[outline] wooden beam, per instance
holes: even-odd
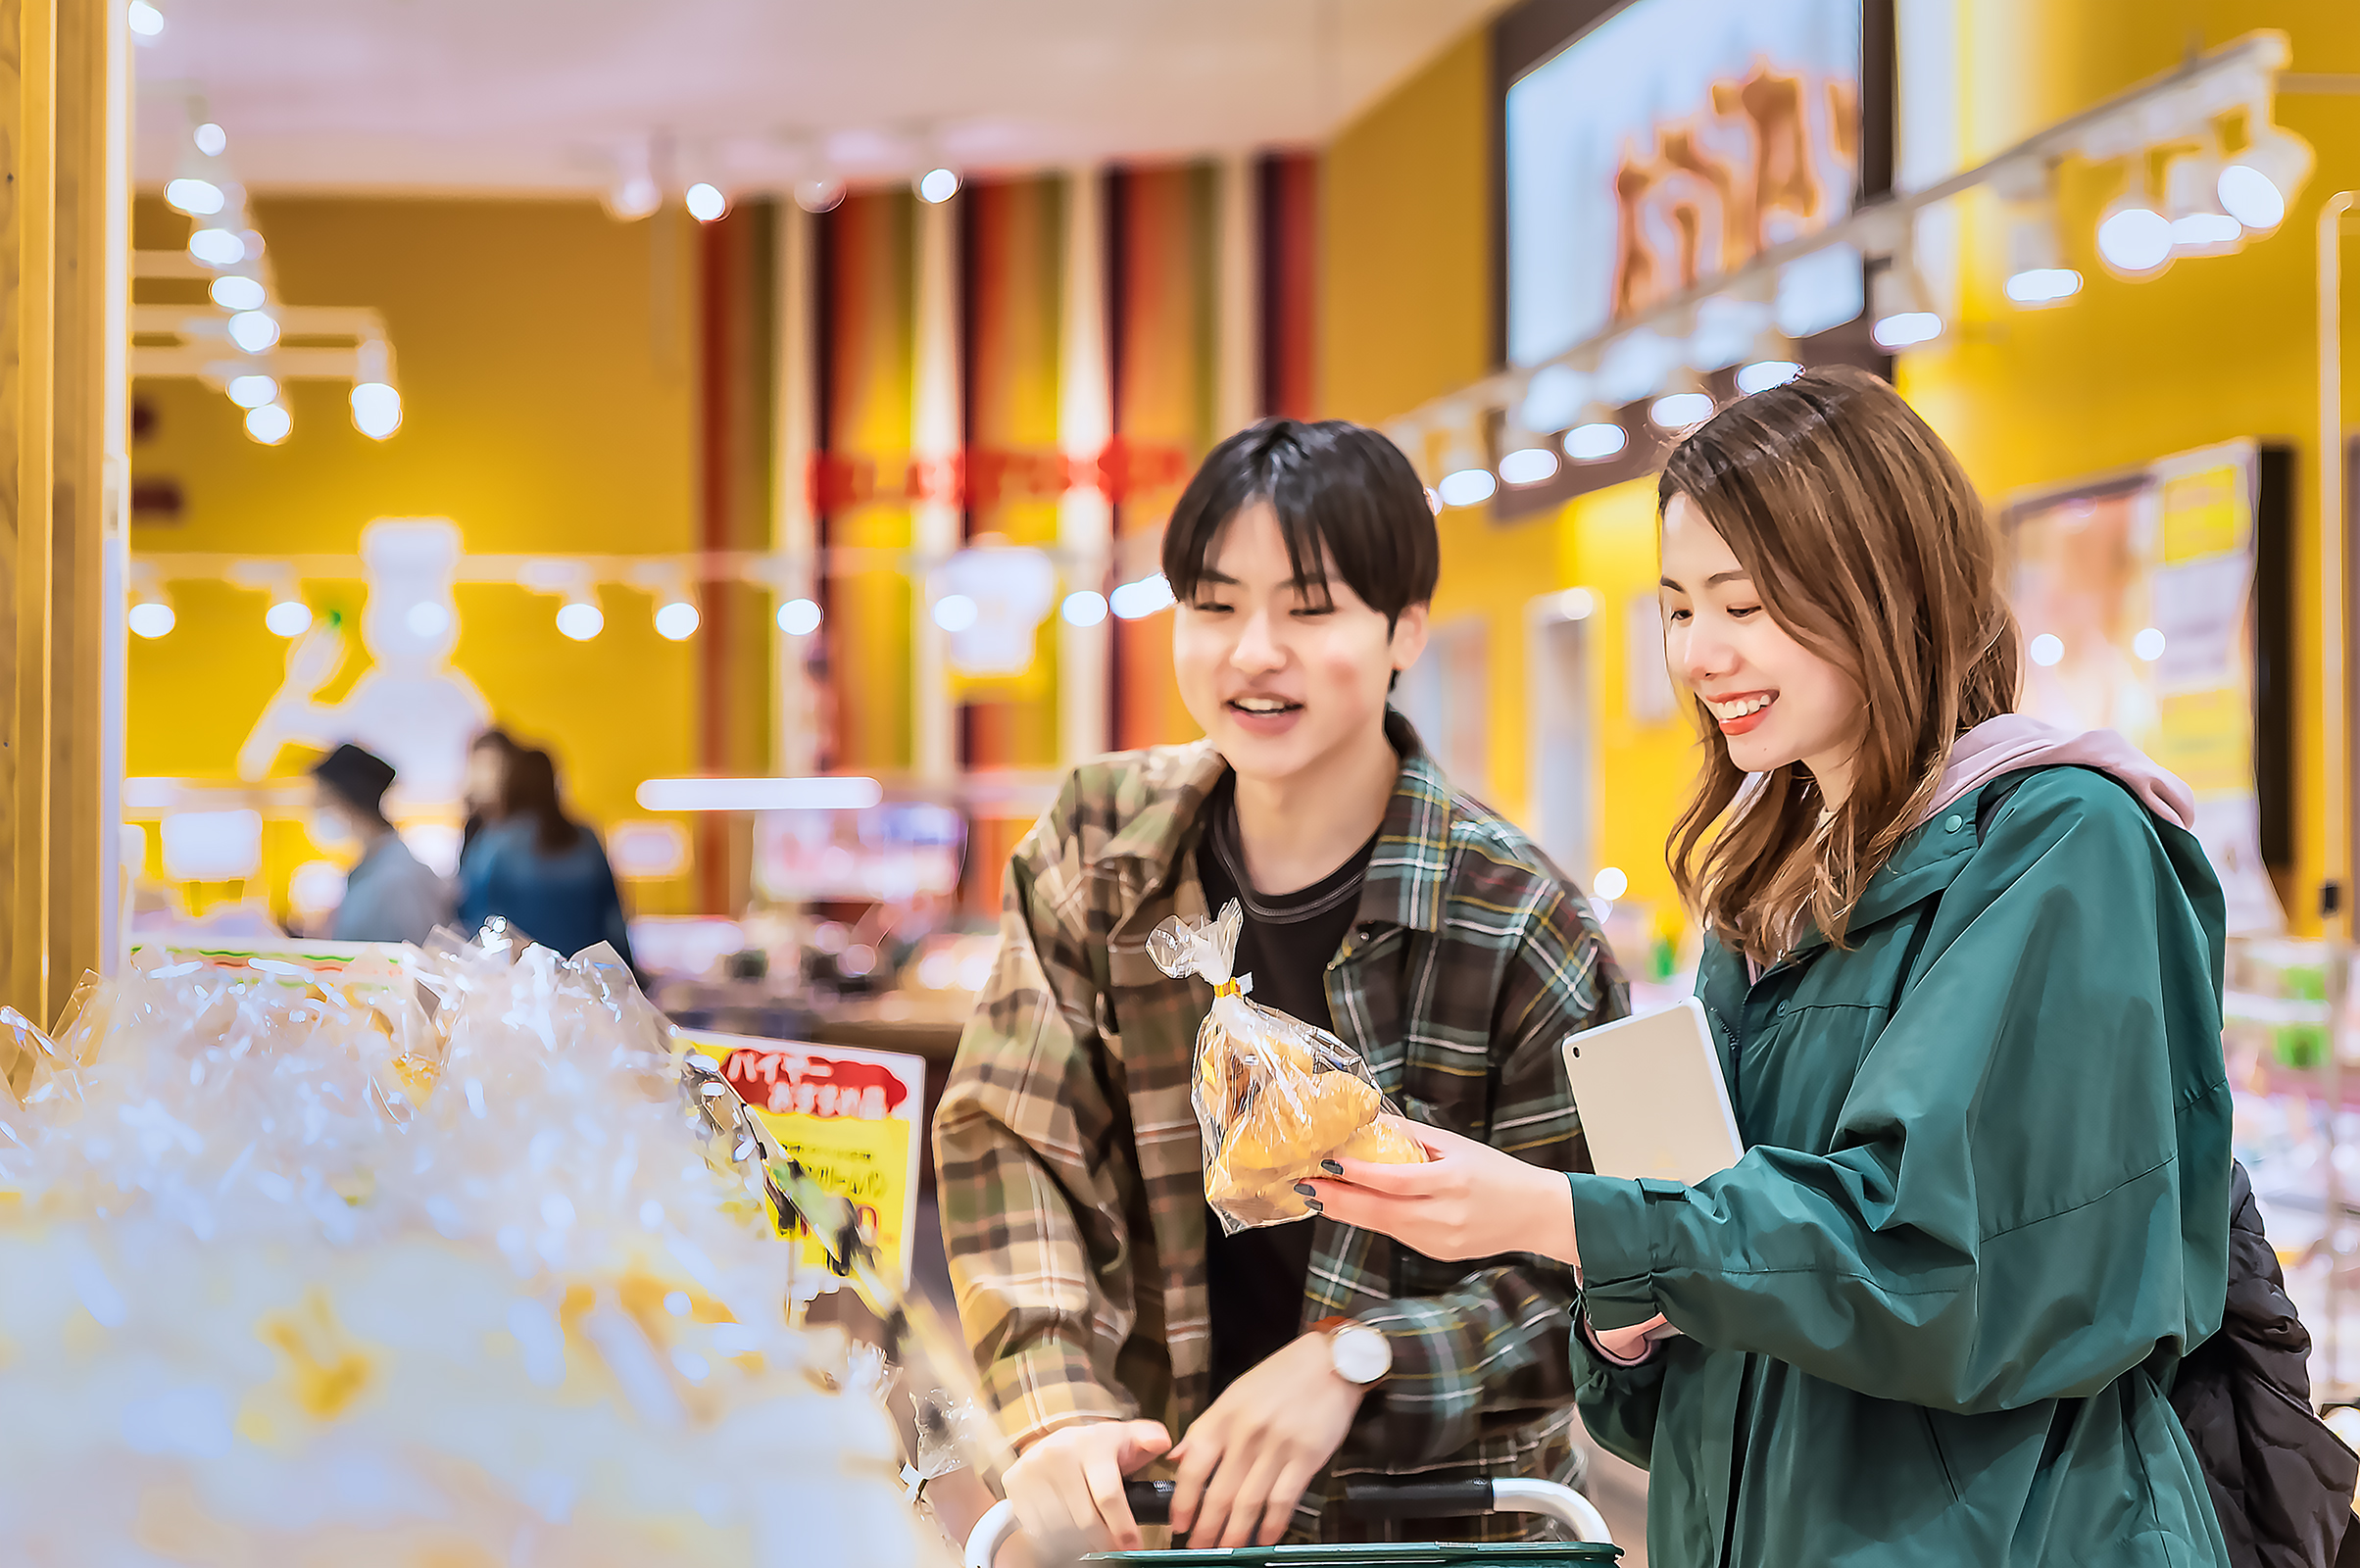
[[[55,300],[55,384],[49,903],[47,1017],[53,1019],[82,974],[102,965],[102,880],[107,863],[100,749],[102,589],[107,485],[110,307],[111,250],[124,226],[111,220],[110,135],[115,125],[110,90],[111,5],[105,0],[56,0],[58,12]]]
[[[0,1000],[43,1023],[49,1022],[49,777],[51,670],[56,73],[55,0],[0,0],[0,135],[7,139],[0,183],[0,600],[11,619],[0,639],[0,701],[7,704],[8,732],[0,738],[0,876],[6,879],[1,918]]]

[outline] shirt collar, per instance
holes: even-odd
[[[1386,737],[1402,760],[1400,774],[1372,852],[1356,923],[1395,925],[1429,931],[1440,929],[1444,888],[1449,876],[1451,792],[1447,780],[1405,716],[1389,707],[1384,719]],[[1133,859],[1153,865],[1158,882],[1191,842],[1205,804],[1230,768],[1208,740],[1177,750],[1162,779],[1151,780],[1152,800],[1101,848],[1097,860]]]

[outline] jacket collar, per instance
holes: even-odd
[[[1439,930],[1450,864],[1450,787],[1405,716],[1389,707],[1384,716],[1385,735],[1401,759],[1401,768],[1370,859],[1358,911],[1359,924],[1389,924],[1428,931]],[[1150,798],[1100,850],[1093,863],[1135,862],[1145,874],[1134,885],[1143,893],[1165,882],[1184,853],[1193,846],[1204,806],[1230,766],[1207,739],[1176,750],[1159,775],[1147,781]]]
[[[1889,860],[1874,874],[1855,906],[1848,929],[1858,931],[1941,892],[1954,880],[1979,843],[1974,824],[1988,784],[1965,793],[1903,838]],[[1826,936],[1814,927],[1797,944],[1791,958],[1828,945]]]

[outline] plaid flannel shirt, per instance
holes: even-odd
[[[1196,1036],[1213,997],[1203,979],[1165,977],[1145,952],[1146,935],[1166,916],[1206,914],[1194,858],[1203,805],[1228,765],[1206,742],[1112,756],[1077,768],[1009,861],[995,972],[966,1029],[933,1128],[942,1217],[959,1307],[989,1395],[1018,1446],[1075,1420],[1150,1416],[1179,1437],[1208,1403],[1209,1352],[1202,1140],[1189,1093]],[[1557,1051],[1565,1035],[1627,1012],[1627,989],[1582,897],[1512,825],[1451,791],[1404,719],[1388,712],[1388,735],[1405,760],[1365,877],[1357,917],[1324,978],[1336,1031],[1411,1118],[1468,1134],[1550,1169],[1587,1170],[1590,1160]],[[1413,1474],[1424,1480],[1572,1475],[1571,1268],[1528,1254],[1446,1264],[1371,1234],[1317,1217],[1301,1324],[1349,1314],[1388,1335],[1394,1367],[1298,1510],[1291,1539],[1352,1539],[1334,1508],[1344,1475]],[[1511,1517],[1447,1523],[1455,1538],[1516,1539],[1525,1526]]]

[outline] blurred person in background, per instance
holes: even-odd
[[[341,942],[424,942],[435,926],[450,917],[451,900],[447,884],[417,859],[382,811],[382,799],[398,775],[391,764],[356,745],[342,744],[313,770],[321,816],[319,836],[333,840],[348,838],[361,845],[361,858],[348,873],[345,895],[330,923],[328,937]]]
[[[631,954],[616,881],[597,835],[567,816],[563,808],[553,761],[545,751],[513,747],[502,772],[496,813],[467,847],[461,862],[459,912],[463,924],[472,933],[493,916],[503,916],[529,938],[568,956],[604,941],[629,963]]]
[[[505,730],[494,728],[479,734],[471,744],[467,755],[464,799],[466,817],[463,829],[462,856],[497,812],[509,766],[521,749]]]

